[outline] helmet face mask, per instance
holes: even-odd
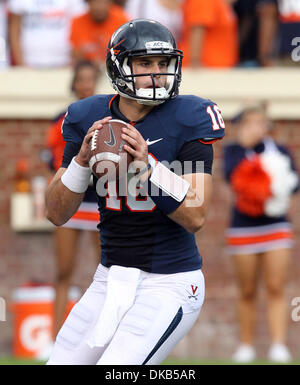
[[[160,104],[169,99],[176,97],[179,91],[179,87],[181,80],[181,70],[182,52],[176,49],[176,43],[172,35],[167,28],[157,22],[144,19],[137,19],[123,25],[114,33],[109,43],[106,61],[107,69],[107,75],[113,87],[121,96],[135,100],[141,104],[152,105]],[[166,72],[152,73],[147,72],[135,74],[133,71],[133,60],[137,57],[167,57],[168,63]],[[153,86],[149,88],[136,88],[136,81],[138,77],[149,77]],[[164,76],[166,79],[165,86],[158,88],[155,84],[155,76]]]

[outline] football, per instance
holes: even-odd
[[[90,142],[90,153],[89,166],[94,175],[98,178],[105,176],[108,181],[115,180],[123,176],[127,173],[129,165],[133,161],[133,157],[128,152],[123,149],[125,142],[121,137],[122,132],[122,128],[126,126],[126,122],[119,120],[113,119],[104,125],[100,130],[96,130]]]

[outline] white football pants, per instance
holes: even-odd
[[[104,304],[106,296],[108,269],[100,264],[96,272],[92,283],[80,300],[73,308],[61,329],[58,335],[47,365],[106,365],[126,365],[159,364],[166,358],[175,346],[187,333],[191,329],[199,314],[203,303],[205,290],[204,277],[201,270],[172,274],[157,274],[141,271],[140,278],[133,304],[121,319],[111,339],[104,346],[91,348],[87,342],[96,324]]]

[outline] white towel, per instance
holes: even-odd
[[[119,266],[111,266],[108,274],[107,283],[107,292],[105,302],[102,310],[90,337],[87,342],[90,347],[102,347],[110,341],[114,334],[120,322],[124,315],[129,309],[133,305],[141,271],[135,268],[130,268]]]

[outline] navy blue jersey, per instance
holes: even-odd
[[[98,197],[101,222],[99,226],[101,241],[101,263],[105,266],[117,265],[140,268],[145,271],[165,274],[195,270],[201,267],[202,261],[193,235],[164,215],[155,205],[150,197],[141,195],[136,197],[130,196],[113,196],[112,192],[120,192],[120,184],[110,181],[107,195]],[[146,140],[153,142],[147,150],[158,160],[171,162],[178,159],[182,149],[186,144],[200,140],[204,143],[209,143],[224,137],[224,124],[218,108],[213,102],[193,96],[179,96],[158,106],[139,121],[135,122],[135,126]],[[111,106],[114,95],[98,95],[73,103],[69,108],[63,127],[63,136],[65,141],[70,142],[75,146],[81,143],[88,130],[94,122],[108,116],[120,119],[120,115]],[[200,150],[198,161],[203,160]]]
[[[261,226],[268,225],[276,223],[286,222],[287,220],[286,216],[270,217],[266,215],[262,215],[257,217],[252,217],[245,214],[239,211],[235,205],[232,209],[231,222],[230,227],[248,227]],[[241,162],[246,156],[246,149],[237,143],[232,143],[225,146],[224,151],[224,175],[227,182],[230,183],[232,173],[235,169]],[[279,151],[291,159],[291,165],[293,170],[296,171],[295,165],[292,157],[287,148],[281,145],[275,143]],[[265,144],[262,142],[255,146],[252,150],[259,154],[265,150]],[[295,192],[299,190],[299,185],[295,190]]]

